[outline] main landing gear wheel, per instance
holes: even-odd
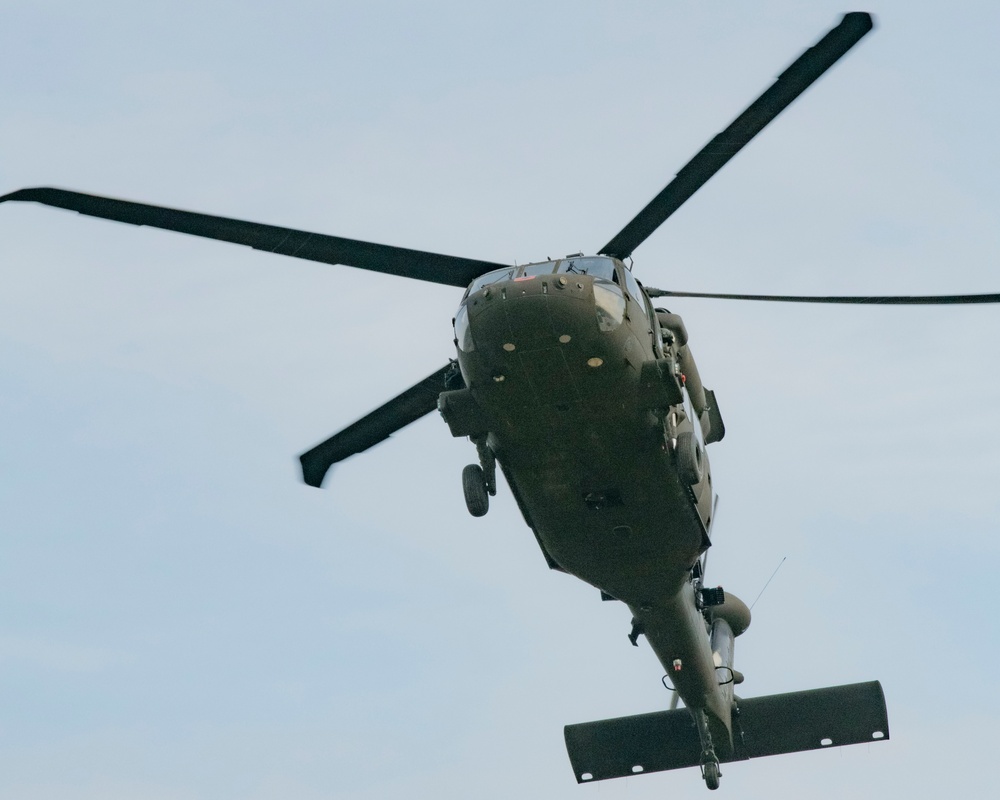
[[[706,785],[709,790],[715,790],[719,788],[720,784],[720,779],[721,773],[718,761],[710,761],[702,765],[702,774],[705,781]]]
[[[476,464],[469,464],[462,471],[462,481],[466,504],[470,514],[475,517],[482,517],[489,511],[489,496],[485,476],[482,468]]]
[[[703,476],[704,469],[703,460],[704,456],[701,445],[693,433],[688,431],[678,434],[676,443],[677,468],[682,481],[692,486],[700,482]]]

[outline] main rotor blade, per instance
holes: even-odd
[[[645,291],[649,297],[680,297],[806,303],[892,305],[939,305],[962,304],[987,304],[1000,303],[1000,294],[935,295],[931,296],[789,296],[686,292],[655,289],[647,287]]]
[[[345,265],[373,271],[419,279],[442,284],[465,287],[481,274],[510,265],[437,254],[181,210],[51,188],[27,188],[0,197],[0,201],[31,201],[75,211],[82,214],[142,226],[149,226],[249,246],[255,249],[324,263]]]
[[[871,15],[863,12],[853,12],[848,14],[814,46],[808,49],[780,75],[772,85],[723,131],[714,138],[678,172],[676,176],[636,217],[598,252],[625,259],[672,214],[772,120],[860,40],[873,26]]]
[[[394,433],[428,413],[436,408],[439,394],[448,389],[462,388],[464,383],[455,363],[451,362],[367,415],[300,456],[304,482],[311,486],[320,487],[328,470],[333,464],[366,450],[390,437]]]

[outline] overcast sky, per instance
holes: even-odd
[[[652,651],[628,646],[628,611],[572,577],[550,572],[503,482],[487,518],[465,512],[459,474],[476,453],[434,414],[334,470],[321,492],[300,483],[295,456],[446,362],[459,290],[12,203],[0,208],[0,797],[28,800],[188,800],[192,798],[698,798],[705,790],[695,769],[577,786],[563,746],[562,725],[661,709],[670,702]],[[838,3],[326,2],[0,2],[0,194],[27,186],[57,186],[443,253],[518,263],[600,248],[703,146],[848,9]],[[992,786],[1000,706],[995,685],[1000,449],[997,307],[847,308],[678,300],[705,383],[716,390],[728,436],[708,449],[721,498],[708,577],[750,602],[786,556],[735,651],[746,697],[880,678],[888,701],[891,741],[724,766],[721,791],[735,798],[931,798],[977,794]],[[1000,292],[999,6],[879,2],[876,29],[635,252],[635,274],[648,285],[685,290],[809,294]]]

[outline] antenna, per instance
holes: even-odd
[[[762,589],[753,602],[750,606],[751,611],[777,573],[778,571],[785,561],[787,557],[783,557],[774,571]]]
[[[719,495],[715,495],[713,502],[711,514],[709,520],[709,524],[706,533],[711,544],[711,537],[719,501]],[[701,578],[703,582],[707,567],[708,549],[706,549],[701,560]]]

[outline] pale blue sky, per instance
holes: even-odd
[[[0,220],[0,796],[33,800],[244,798],[648,798],[703,796],[696,770],[577,787],[562,744],[563,724],[654,710],[668,704],[653,653],[627,645],[628,611],[567,576],[549,572],[505,485],[483,521],[465,513],[458,475],[475,451],[433,416],[336,468],[322,492],[298,482],[296,455],[440,365],[452,354],[450,321],[461,291],[90,219],[28,204],[3,204]],[[601,246],[799,53],[851,9],[831,2],[691,3],[73,3],[0,1],[0,191],[52,185],[451,254],[519,263]],[[881,678],[889,703],[891,742],[725,766],[722,791],[739,798],[937,797],[981,793],[991,784],[999,707],[995,687],[1000,448],[997,308],[815,308],[691,301],[670,304],[685,318],[706,384],[716,390],[729,433],[710,450],[721,500],[709,578],[750,601],[786,555],[736,652],[747,696]],[[879,2],[874,32],[719,174],[634,255],[637,277],[661,288],[764,293],[947,293],[1000,291],[997,5],[977,2],[944,11],[930,3]]]

